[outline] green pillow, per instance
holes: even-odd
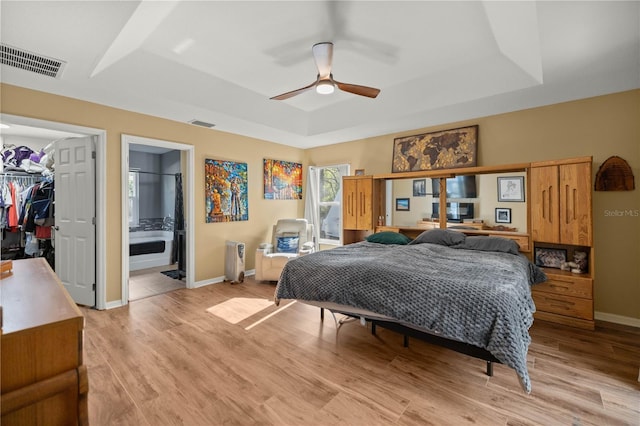
[[[366,239],[368,242],[384,244],[394,244],[405,245],[409,243],[411,239],[404,235],[396,232],[390,231],[383,231],[367,236]]]

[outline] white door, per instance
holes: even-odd
[[[90,137],[64,139],[56,142],[54,154],[55,172],[55,193],[54,197],[55,215],[55,267],[56,273],[71,296],[78,305],[95,306],[95,269],[95,176],[94,139]]]

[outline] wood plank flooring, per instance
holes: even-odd
[[[330,314],[321,323],[318,308],[287,301],[266,308],[232,324],[220,316],[207,312],[208,308],[235,298],[273,299],[274,284],[256,283],[250,276],[241,284],[222,283],[191,290],[182,289],[132,302],[126,307],[106,311],[86,310],[85,359],[89,374],[89,413],[91,425],[437,425],[640,425],[640,329],[598,322],[596,331],[587,331],[536,321],[531,330],[532,341],[527,358],[533,389],[529,396],[521,390],[515,371],[502,365],[495,365],[493,378],[485,375],[485,362],[412,339],[409,348],[403,348],[401,335],[379,328],[375,337],[357,321],[344,324],[338,332]]]
[[[161,273],[163,271],[177,269],[177,264],[174,264],[133,271],[130,272],[129,283],[129,300],[132,301],[156,295],[181,288],[185,288],[186,285],[184,280],[179,280],[171,278]]]

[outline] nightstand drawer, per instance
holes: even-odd
[[[529,238],[528,236],[512,236],[508,235],[502,237],[514,240],[519,245],[521,253],[522,252],[528,252],[530,251]],[[495,236],[499,236],[501,235],[497,235]]]
[[[546,282],[533,286],[532,289],[536,291],[555,294],[578,297],[588,299],[593,299],[593,281],[591,278],[572,276],[558,276],[551,274],[547,274],[548,278]]]
[[[593,320],[593,300],[566,296],[559,294],[551,294],[534,290],[532,294],[536,307],[537,311],[551,312],[552,313],[589,320]]]

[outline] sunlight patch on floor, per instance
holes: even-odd
[[[242,321],[274,304],[273,300],[254,298],[248,298],[236,297],[208,308],[206,311],[232,324],[236,324]]]
[[[287,308],[297,302],[295,301],[296,300],[292,301],[286,305],[281,307],[280,308],[261,319],[246,327],[245,326],[245,330],[249,330],[254,327],[273,316]]]

